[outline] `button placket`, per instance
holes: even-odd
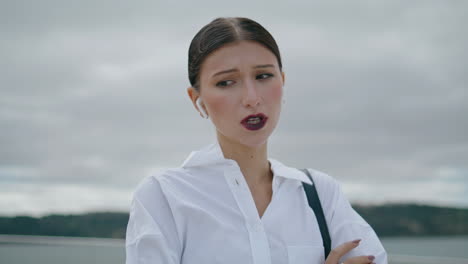
[[[269,242],[261,221],[258,215],[258,212],[249,189],[246,184],[241,171],[238,166],[234,165],[225,170],[225,176],[228,183],[237,203],[239,208],[244,216],[245,224],[249,234],[253,264],[266,264],[271,263],[271,258]]]
[[[263,225],[261,223],[257,222],[258,223],[254,223],[253,226],[253,230],[257,232],[263,231]]]

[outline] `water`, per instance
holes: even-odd
[[[37,245],[28,244],[22,245],[0,245],[0,263],[5,264],[16,264],[41,263],[54,264],[63,263],[72,264],[95,263],[100,263],[104,264],[109,263],[125,263],[125,253],[122,247],[83,246]]]
[[[71,264],[85,264],[97,263],[104,264],[125,263],[125,257],[124,240],[108,239],[76,238],[52,237],[14,236],[6,236],[0,235],[0,264],[43,264],[60,264],[64,263]]]
[[[395,254],[425,256],[442,256],[449,257],[468,258],[468,236],[463,236],[459,237],[441,237],[419,238],[406,238],[402,237],[382,239],[382,243],[387,251]]]
[[[125,263],[125,256],[124,241],[116,239],[65,238],[54,237],[5,236],[0,234],[0,264],[27,264],[31,263],[40,264],[42,263],[53,264],[65,263],[70,264],[94,263],[105,264]],[[389,255],[390,264],[422,264],[442,263],[447,264],[468,264],[468,236],[461,236],[459,237],[442,237],[408,238],[403,237],[391,238],[383,238],[382,242]]]
[[[450,237],[420,237],[416,238],[406,237],[384,238],[383,237],[382,242],[389,255],[389,262],[392,264],[412,264],[410,263],[418,264],[422,263],[429,264],[441,263],[448,264],[468,264],[468,236]]]

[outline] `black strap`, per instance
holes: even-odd
[[[306,194],[309,206],[313,209],[318,223],[322,238],[324,249],[325,255],[325,259],[327,258],[331,250],[331,241],[328,229],[324,215],[320,200],[312,178],[308,170],[306,169],[301,169],[309,178],[313,184],[311,185],[303,182],[304,189]]]

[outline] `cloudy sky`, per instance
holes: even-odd
[[[338,4],[310,2],[234,1],[227,3],[203,1],[184,3],[177,1],[45,1],[0,1],[0,192],[0,215],[63,213],[102,210],[128,211],[132,192],[141,179],[165,168],[179,166],[190,152],[214,141],[215,135],[211,121],[200,118],[187,97],[187,52],[191,39],[202,26],[219,16],[245,16],[260,22],[272,33],[280,46],[286,75],[285,94],[286,100],[279,125],[269,141],[270,156],[290,166],[314,168],[326,172],[339,180],[351,201],[363,203],[407,202],[468,207],[468,51],[468,40],[466,32],[468,1],[355,1]]]

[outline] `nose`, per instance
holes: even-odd
[[[254,83],[247,81],[246,80],[244,87],[242,102],[244,106],[249,107],[257,107],[260,103],[260,97],[258,93],[257,89]]]

